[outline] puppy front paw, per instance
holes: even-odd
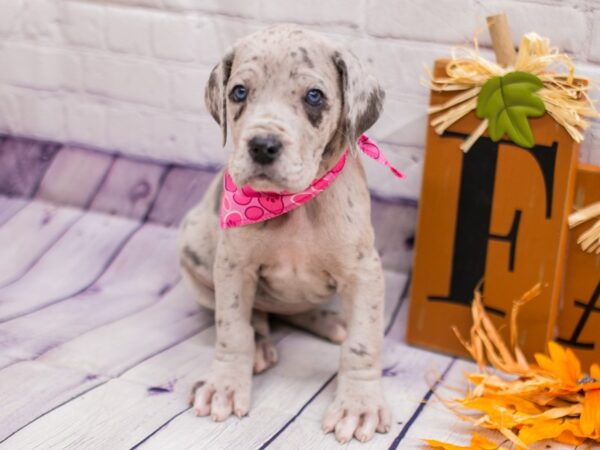
[[[389,431],[391,424],[391,411],[383,397],[380,380],[363,380],[350,383],[340,383],[334,400],[328,409],[322,422],[322,429],[327,433],[334,431],[336,439],[341,443],[348,443],[353,437],[362,442],[366,442],[372,438],[375,432],[385,433]]]
[[[223,370],[224,369],[216,370],[213,369],[205,381],[200,381],[195,384],[193,388],[190,402],[197,416],[206,416],[210,415],[213,421],[219,422],[225,420],[233,414],[239,417],[247,415],[250,407],[251,395],[251,371],[249,377],[243,374],[248,371],[231,369]]]

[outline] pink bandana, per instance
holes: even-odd
[[[223,229],[262,222],[284,214],[296,208],[316,196],[333,182],[344,167],[348,153],[348,149],[346,149],[337,163],[321,177],[313,181],[308,188],[300,192],[294,193],[282,193],[260,192],[255,191],[249,186],[237,187],[226,169],[224,179],[224,187],[220,213],[220,224]],[[362,151],[371,158],[390,168],[393,174],[399,178],[403,178],[404,174],[397,170],[389,163],[375,143],[365,135],[361,135],[358,144]]]

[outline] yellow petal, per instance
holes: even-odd
[[[458,446],[454,444],[444,442],[435,440],[424,440],[430,447],[443,449],[446,450],[504,450],[499,445],[488,439],[474,432],[469,446]]]
[[[474,432],[471,442],[471,449],[491,450],[502,449],[497,444],[486,438]]]
[[[600,390],[586,392],[583,405],[583,410],[581,414],[580,421],[581,429],[586,436],[600,435]]]
[[[433,448],[437,448],[447,450],[470,450],[470,447],[459,446],[452,444],[434,440],[425,440],[423,441],[429,445],[429,446]]]
[[[560,438],[564,439],[561,442],[568,440],[572,441],[577,439],[574,433],[580,433],[580,429],[575,420],[560,420],[543,420],[533,424],[524,426],[520,431],[518,436],[522,441],[528,445],[542,440],[551,439],[557,440]]]

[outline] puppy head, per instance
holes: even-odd
[[[248,184],[257,191],[294,192],[304,189],[317,177],[325,159],[337,156],[347,145],[354,150],[359,136],[377,120],[381,111],[384,94],[375,79],[367,74],[358,60],[350,51],[334,44],[318,34],[291,25],[282,25],[254,33],[239,41],[212,71],[205,92],[206,104],[212,115],[222,128],[224,145],[229,131],[233,141],[234,150],[227,166],[235,183],[240,186]]]

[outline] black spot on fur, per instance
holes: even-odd
[[[299,49],[302,54],[302,59],[305,64],[310,68],[314,68],[314,64],[312,60],[308,55],[306,48],[302,47],[299,48]]]
[[[329,110],[329,106],[326,100],[324,100],[321,105],[317,106],[313,106],[309,105],[305,102],[303,102],[305,112],[309,121],[313,127],[318,128],[323,120],[324,113]]]
[[[363,113],[358,117],[356,125],[357,134],[361,134],[373,125],[379,117],[385,95],[381,89],[376,89],[370,93],[367,101],[367,105]]]
[[[216,91],[218,87],[217,72],[217,65],[212,71],[209,78],[207,86],[207,91],[212,93]],[[218,123],[220,123],[220,119],[218,109],[211,100],[209,107],[210,113],[214,120]],[[216,98],[214,93],[209,96],[210,99]]]
[[[192,388],[192,394],[196,394],[195,393],[197,390],[205,385],[205,381],[199,381],[195,383]]]
[[[244,111],[246,106],[246,103],[242,103],[240,107],[237,110],[234,115],[233,120],[236,121],[240,118]]]
[[[358,356],[362,357],[368,355],[369,355],[369,353],[366,348],[367,347],[363,344],[358,344],[358,346],[354,347],[350,347],[350,352]]]
[[[205,265],[204,263],[198,254],[192,249],[189,246],[185,246],[183,250],[183,254],[196,266],[201,266]]]

